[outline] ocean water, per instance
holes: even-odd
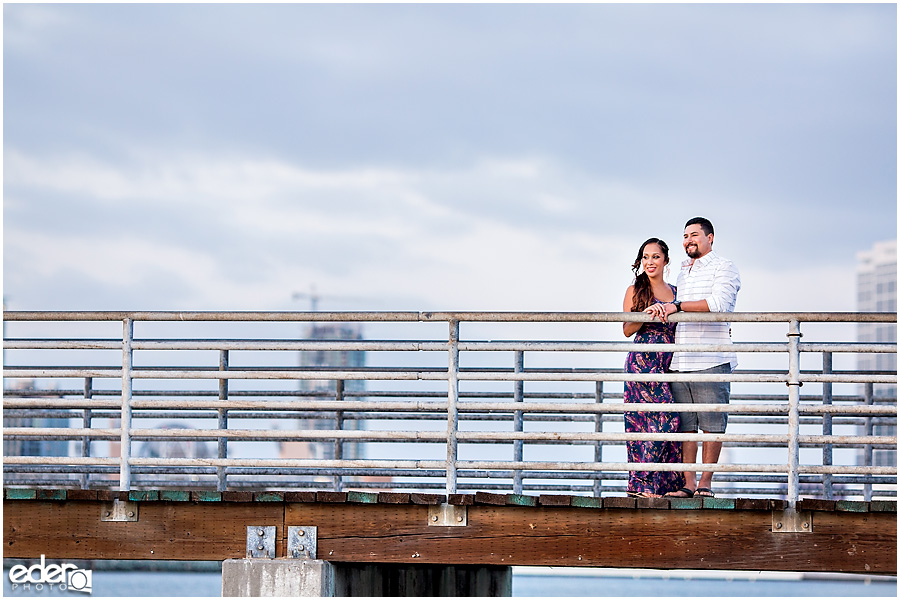
[[[796,574],[762,573],[754,575],[731,572],[642,572],[637,570],[619,571],[604,569],[513,569],[513,597],[733,597],[738,596],[779,597],[897,597],[897,578],[877,577],[866,578],[807,576]],[[108,571],[93,570],[92,597],[217,597],[221,595],[221,577],[218,572]],[[28,597],[45,596],[90,597],[84,593],[51,589],[45,585],[43,589],[13,589],[6,570],[4,576],[4,596]]]
[[[635,570],[628,570],[617,576],[612,570],[603,569],[603,575],[591,574],[592,569],[584,569],[585,573],[556,575],[550,571],[539,574],[513,572],[513,596],[518,597],[772,597],[897,597],[896,578],[838,579],[803,578],[803,574],[788,574],[770,573],[753,576],[745,573],[678,572],[663,575],[658,570],[649,575]]]

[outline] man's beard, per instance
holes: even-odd
[[[690,245],[686,248],[686,252],[689,257],[693,259],[699,258],[701,256],[698,245]]]

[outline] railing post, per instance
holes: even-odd
[[[595,402],[602,405],[604,398],[603,381],[597,381],[595,389]],[[594,448],[594,463],[602,463],[603,459],[603,446],[601,441],[597,441]],[[603,429],[603,424],[605,420],[605,413],[595,413],[595,432],[602,433]],[[593,481],[593,493],[594,497],[600,497],[602,492],[602,474]]]
[[[132,399],[133,340],[133,321],[130,317],[123,320],[123,356],[121,404],[120,473],[120,490],[125,491],[131,490],[131,467],[130,463],[131,449]]]
[[[873,405],[874,399],[874,385],[871,383],[865,383],[864,388],[865,402],[867,406]],[[863,452],[864,457],[864,465],[868,467],[873,466],[873,448],[871,444],[865,444]],[[867,415],[864,422],[865,432],[865,437],[873,436],[873,418]],[[864,483],[864,501],[871,501],[872,497],[872,483]]]
[[[460,330],[459,321],[452,318],[449,322],[449,356],[448,379],[448,410],[446,484],[447,494],[455,494],[457,489],[457,447],[459,386],[458,382],[459,364],[459,334]]]
[[[336,438],[334,445],[334,460],[343,460],[343,438]],[[343,401],[344,397],[345,380],[336,380],[336,401]],[[335,429],[339,432],[343,430],[344,418],[344,414],[342,410],[335,411]],[[333,476],[333,489],[336,493],[342,491],[343,476],[339,474]]]
[[[834,498],[833,487],[833,475],[829,473],[823,475],[823,485],[826,499],[831,500]],[[822,400],[823,405],[830,406],[833,402],[833,388],[831,382],[823,382]],[[833,465],[833,445],[827,442],[823,447],[823,465],[828,466]],[[823,352],[823,374],[828,374],[832,373],[833,367],[833,352]],[[823,436],[831,436],[833,432],[832,423],[832,416],[829,412],[823,415],[823,424],[822,426]]]
[[[221,492],[227,490],[227,467],[220,465],[217,469],[217,490]],[[227,409],[221,407],[218,411],[218,429],[224,431],[228,429],[228,422]],[[219,437],[217,440],[217,454],[218,458],[223,459],[227,458],[227,437]],[[229,350],[220,350],[219,355],[219,371],[227,371],[229,367]],[[219,378],[219,400],[224,401],[228,400],[228,379],[224,378]]]
[[[789,349],[789,363],[787,384],[789,389],[788,440],[788,464],[789,468],[787,497],[788,507],[795,510],[799,499],[799,431],[800,421],[799,417],[800,389],[801,383],[799,379],[800,371],[800,361],[799,338],[801,337],[799,321],[791,319],[788,333]]]
[[[82,437],[81,448],[82,457],[91,457],[91,438],[89,434]],[[89,401],[92,397],[92,377],[86,377],[84,381],[84,398]],[[89,407],[83,410],[83,428],[90,429],[92,424],[92,411]],[[90,473],[86,472],[81,475],[81,485],[82,489],[89,489],[90,481]]]
[[[514,471],[513,494],[523,494],[523,473],[519,468]],[[517,379],[514,383],[514,402],[519,403],[524,403],[524,381]],[[523,440],[514,440],[513,462],[522,462],[524,455],[524,444]],[[524,414],[522,410],[515,410],[514,415],[513,428],[515,432],[523,432],[524,428]],[[522,373],[524,370],[524,351],[515,351],[514,364],[514,373]]]

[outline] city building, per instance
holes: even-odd
[[[876,242],[871,249],[858,253],[857,282],[857,311],[862,312],[897,312],[897,241]],[[897,344],[897,327],[895,323],[859,323],[858,328],[858,341],[863,342],[885,342]],[[897,371],[897,358],[896,353],[858,354],[858,369],[865,371]],[[896,450],[873,449],[873,464],[877,466],[896,466]],[[890,398],[896,403],[897,392],[896,385],[876,384],[872,388],[873,399]],[[872,430],[873,435],[896,436],[896,425],[879,424],[876,420]],[[865,386],[861,386],[860,393],[865,394]]]
[[[306,369],[317,370],[340,369],[354,369],[364,367],[366,362],[365,351],[358,351],[333,350],[331,351],[300,351],[299,366]],[[363,340],[362,328],[359,324],[323,322],[310,324],[304,333],[304,340]],[[336,447],[333,441],[321,442],[281,442],[280,447],[280,458],[307,458],[325,460],[336,459]],[[323,412],[310,417],[293,421],[291,426],[306,430],[359,429],[359,421],[349,419],[339,424],[337,420],[338,416],[334,411]],[[301,397],[313,399],[335,399],[337,391],[337,380],[300,380]],[[362,398],[357,393],[365,390],[365,382],[361,380],[345,380],[344,385],[344,393],[349,395],[348,399],[358,400]],[[362,458],[359,444],[354,442],[344,442],[342,446],[342,459]]]

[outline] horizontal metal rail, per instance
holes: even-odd
[[[411,380],[434,381],[450,381],[448,373],[419,370],[413,371],[373,371],[351,370],[333,371],[253,370],[248,369],[224,371],[161,369],[135,369],[130,372],[132,379],[177,379],[206,380],[244,379],[281,380],[407,381]],[[557,372],[553,373],[500,373],[498,372],[457,372],[457,380],[486,381],[521,381],[576,382],[580,381],[691,382],[717,382],[788,383],[788,375],[729,375],[707,374],[667,373],[660,374],[626,373]],[[119,369],[9,369],[3,371],[7,378],[45,378],[49,377],[68,378],[122,378],[124,372]],[[803,376],[801,382],[861,383],[896,384],[896,375],[810,375]]]
[[[448,436],[446,432],[393,430],[387,431],[308,430],[298,431],[276,431],[253,429],[206,430],[200,429],[149,429],[131,428],[130,435],[132,440],[149,439],[213,439],[224,438],[236,440],[321,441],[347,440],[354,441],[417,442],[446,442]],[[778,443],[787,443],[790,436],[773,434],[700,434],[678,433],[570,433],[548,432],[465,432],[461,431],[456,433],[458,440],[501,443],[517,440],[536,442],[550,441],[569,442],[580,441],[595,442],[618,441],[691,441]],[[123,429],[105,429],[8,427],[3,434],[11,439],[38,436],[48,439],[80,439],[85,436],[95,439],[113,439],[121,436]],[[827,436],[799,435],[800,444],[832,444],[836,446],[851,444],[868,444],[889,447],[896,443],[896,438],[891,436]]]
[[[586,471],[621,470],[670,471],[693,471],[787,473],[791,471],[790,464],[720,464],[712,465],[701,463],[644,463],[612,462],[601,464],[588,463],[521,461],[470,461],[458,460],[458,469]],[[189,466],[196,465],[229,467],[233,466],[282,468],[287,467],[308,467],[404,469],[443,469],[447,464],[442,460],[306,460],[284,459],[148,458],[136,457],[130,459],[130,465],[151,466]],[[41,464],[74,465],[83,464],[114,465],[119,463],[117,458],[47,457],[34,457],[21,456],[9,458],[10,464]],[[845,466],[835,465],[821,466],[807,465],[803,467],[807,473],[818,474],[837,473],[895,475],[896,469],[891,467]]]
[[[229,400],[225,401],[209,400],[196,401],[180,400],[133,400],[132,408],[147,410],[181,409],[288,410],[304,410],[325,412],[342,411],[388,411],[445,414],[448,403],[439,401],[329,401],[325,400],[305,401],[300,400],[268,401]],[[610,414],[629,412],[680,412],[683,408],[674,404],[620,404],[546,403],[530,402],[525,405],[529,413]],[[886,405],[808,405],[799,408],[800,414],[811,415],[896,416],[896,406]],[[4,401],[4,408],[72,408],[113,409],[117,404],[102,400],[50,399],[9,399]],[[788,404],[783,402],[764,404],[693,404],[692,409],[696,412],[725,412],[731,414],[760,414],[783,415],[788,408]],[[466,401],[459,404],[461,412],[481,412],[506,413],[523,409],[509,402],[484,402]]]
[[[48,312],[12,311],[3,316],[21,332],[29,323],[122,322],[122,338],[23,335],[4,339],[4,349],[15,354],[15,364],[5,361],[4,439],[12,443],[43,442],[81,447],[82,456],[5,455],[6,484],[77,480],[87,486],[109,486],[118,472],[120,490],[144,485],[163,474],[171,485],[197,484],[245,488],[279,482],[290,487],[345,486],[415,489],[475,489],[486,480],[511,479],[515,489],[563,489],[593,492],[618,491],[627,471],[715,471],[719,481],[761,486],[727,488],[784,494],[793,505],[802,486],[819,486],[827,495],[896,495],[896,467],[873,463],[874,451],[896,453],[896,370],[832,370],[831,355],[896,355],[896,343],[800,342],[800,323],[896,323],[896,313],[677,313],[672,322],[780,323],[787,326],[787,341],[676,345],[594,340],[472,340],[459,338],[460,323],[515,323],[519,333],[534,323],[611,323],[651,321],[644,313],[411,312]],[[729,405],[696,405],[693,410],[728,414],[733,425],[756,425],[752,432],[656,434],[604,430],[604,424],[621,426],[623,414],[639,412],[678,412],[681,406],[663,404],[623,404],[621,392],[602,388],[605,383],[723,381],[741,386],[786,384],[788,394],[735,394]],[[443,323],[450,328],[445,339],[330,340],[283,337],[188,337],[134,336],[136,323],[144,330],[152,323]],[[573,352],[601,356],[613,353],[685,351],[785,356],[784,369],[742,370],[720,375],[682,373],[642,374],[607,368],[522,366],[523,355],[558,356]],[[729,449],[787,449],[788,461],[703,464],[632,463],[601,458],[603,448],[616,449],[637,441],[724,442]],[[385,367],[316,366],[238,365],[227,354],[236,353],[281,353],[448,353],[449,367],[414,366],[415,359]],[[229,443],[300,444],[309,458],[229,458]],[[219,445],[217,458],[136,455],[131,445],[152,443],[164,451],[174,444],[213,444]],[[398,448],[415,457],[415,444],[447,446],[446,460],[418,460],[365,457],[366,447]],[[133,390],[135,381],[218,383],[219,390]],[[484,447],[514,448],[514,460],[462,460],[461,450]],[[550,460],[539,449],[566,446],[595,448],[595,459]],[[459,366],[460,352],[471,356],[515,353],[516,365]],[[332,385],[332,390],[230,389],[228,385],[251,381],[309,386]],[[188,356],[195,351],[219,353],[218,368],[172,361],[172,353]],[[443,382],[449,391],[345,388],[369,382],[383,386]],[[243,419],[299,420],[292,429],[249,428],[233,424]],[[559,386],[596,385],[596,392],[524,392],[523,385],[549,384]],[[833,464],[832,450],[865,455],[865,464]],[[137,426],[148,419],[191,420],[191,428]],[[823,370],[799,369],[801,355],[823,355]],[[12,381],[51,383],[56,389],[16,389]],[[834,384],[858,386],[859,395],[832,395]],[[800,451],[820,453],[822,465],[800,462]],[[801,396],[798,389],[806,383],[823,387],[821,395]],[[84,380],[84,391],[57,389],[71,379]],[[121,389],[93,389],[96,381],[121,381]],[[95,353],[105,358],[84,361],[79,353]],[[157,354],[176,364],[164,366],[154,363]],[[488,387],[507,384],[518,388],[504,392]],[[120,354],[116,364],[106,363],[110,351]],[[448,422],[445,430],[432,429],[437,420]],[[527,431],[526,427],[552,427],[551,431]],[[595,431],[576,430],[592,423]],[[390,481],[366,482],[368,476]],[[559,480],[550,487],[539,480]]]
[[[136,341],[131,345],[134,350],[219,350],[266,351],[418,351],[443,352],[447,350],[447,343],[438,341],[363,341],[257,340],[220,340],[148,340]],[[740,353],[766,353],[787,352],[788,343],[683,344],[648,344],[624,342],[601,342],[579,341],[558,342],[542,341],[492,341],[488,342],[459,342],[460,351],[471,351],[614,352],[673,352],[677,350],[695,352],[711,352],[728,351]],[[53,339],[22,339],[12,338],[5,341],[4,348],[12,350],[45,349],[97,349],[122,350],[122,341],[110,339],[59,340]],[[895,343],[824,343],[800,344],[800,352],[877,353],[896,353]]]
[[[123,321],[128,318],[133,321],[180,322],[442,322],[542,322],[546,323],[577,322],[652,322],[652,316],[642,313],[608,312],[481,312],[466,311],[444,312],[312,311],[9,311],[4,311],[4,321],[47,321],[66,322],[89,321]],[[817,322],[838,323],[896,323],[896,313],[812,312],[706,313],[684,312],[669,316],[672,322],[722,322],[787,323],[793,321],[811,323]]]

